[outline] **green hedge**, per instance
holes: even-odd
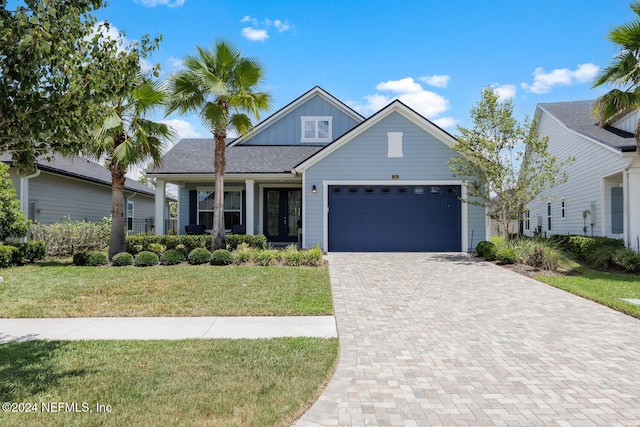
[[[7,268],[15,264],[15,261],[19,253],[18,249],[16,247],[9,245],[0,245],[0,268]]]
[[[250,248],[258,249],[262,250],[267,248],[267,238],[263,235],[250,235],[232,234],[226,236],[226,241],[228,250],[232,251],[238,249],[236,248],[244,243]]]
[[[66,219],[58,223],[48,225],[36,224],[32,224],[29,229],[29,239],[33,241],[40,240],[44,242],[45,251],[47,256],[54,257],[62,257],[72,255],[76,252],[83,251],[102,251],[108,247],[111,224],[110,218],[106,218],[99,222],[73,221]]]
[[[207,235],[165,235],[161,236],[149,235],[137,235],[135,236],[128,236],[126,240],[126,251],[134,255],[144,251],[152,251],[150,245],[157,244],[164,246],[167,250],[174,249],[179,245],[184,245],[184,250],[188,253],[197,248],[208,248],[211,243],[211,236]]]
[[[575,235],[577,236],[570,236],[568,242],[568,249],[578,258],[582,260],[588,261],[588,258],[597,250],[604,247],[610,248],[612,253],[619,249],[623,249],[625,246],[623,240],[604,237],[599,237],[581,236]]]
[[[494,243],[487,241],[480,241],[476,247],[476,251],[477,255],[483,258],[488,261],[492,261],[496,260],[497,247]]]

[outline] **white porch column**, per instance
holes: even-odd
[[[155,235],[165,235],[165,209],[164,207],[166,202],[165,189],[166,185],[164,180],[156,179],[155,196]]]
[[[255,231],[254,213],[255,211],[254,203],[255,197],[254,191],[255,183],[253,179],[246,179],[245,182],[246,191],[245,193],[246,205],[245,209],[246,227],[246,235],[254,235]]]
[[[633,250],[640,251],[639,243],[640,237],[640,156],[636,155],[633,162],[628,169],[628,180],[627,178],[628,187],[626,192],[628,207],[628,209],[625,213],[628,219],[628,230],[626,230],[627,243]]]

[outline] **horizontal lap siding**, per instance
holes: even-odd
[[[446,161],[457,154],[442,142],[419,127],[399,113],[393,113],[305,171],[306,190],[305,208],[305,247],[314,245],[323,246],[323,181],[328,180],[351,181],[363,180],[370,181],[390,181],[393,175],[399,175],[400,179],[393,184],[402,185],[403,181],[448,181],[457,180],[452,175]],[[403,132],[403,158],[388,158],[387,132]],[[475,235],[484,235],[484,214],[481,208],[469,210],[469,229],[474,228]],[[318,192],[314,195],[308,190],[315,184]]]
[[[596,142],[587,139],[569,130],[543,110],[539,123],[540,136],[549,136],[549,151],[555,156],[562,160],[572,157],[576,157],[574,163],[565,167],[569,178],[567,182],[556,187],[545,190],[534,202],[529,205],[530,212],[531,230],[526,234],[531,234],[537,223],[538,216],[542,216],[542,232],[548,234],[582,234],[584,226],[582,212],[586,209],[591,209],[591,202],[595,203],[595,226],[593,230],[593,235],[602,235],[601,222],[601,216],[609,209],[601,204],[602,178],[616,173],[624,169],[626,162],[621,155]],[[547,203],[551,203],[552,213],[552,231],[547,230]],[[561,199],[565,197],[565,220],[561,219]],[[541,200],[543,196],[553,197],[547,200]],[[606,224],[611,225],[608,214]],[[588,234],[592,232],[589,226]]]

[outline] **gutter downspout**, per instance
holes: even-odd
[[[29,218],[29,179],[35,178],[39,176],[41,172],[38,168],[34,174],[27,176],[20,176],[20,208],[24,213],[27,218]],[[26,240],[26,236],[19,239],[20,243],[24,243]]]

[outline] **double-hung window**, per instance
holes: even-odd
[[[323,143],[332,141],[332,116],[301,116],[301,142],[314,142]]]
[[[525,211],[524,212],[524,230],[529,231],[530,229],[530,212],[531,211],[527,210]]]
[[[552,214],[551,203],[547,203],[547,230],[549,230],[549,232],[552,228]]]
[[[234,225],[241,224],[242,212],[241,189],[231,189],[224,192],[224,212],[225,230],[230,232]],[[198,224],[203,225],[206,230],[213,230],[214,199],[214,190],[198,190]]]

